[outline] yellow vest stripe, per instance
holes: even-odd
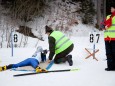
[[[60,48],[62,46],[67,42],[70,40],[68,39],[66,40],[60,45],[54,50],[56,50]]]
[[[66,36],[64,35],[59,39],[57,40],[56,44],[57,44]]]
[[[115,24],[112,24],[112,26],[115,26]]]

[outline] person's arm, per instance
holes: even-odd
[[[32,57],[36,57],[39,52],[43,52],[43,50],[41,46],[38,46],[35,52],[32,56]]]
[[[49,42],[49,52],[50,50],[49,56],[49,60],[52,60],[55,53],[55,39],[54,38],[49,36],[48,38]]]
[[[105,28],[106,30],[110,28],[112,25],[112,18],[113,18],[110,14],[109,19],[105,18],[108,19],[104,22],[106,22]]]
[[[99,29],[100,31],[105,30],[105,19],[101,21],[103,22],[100,23],[100,28]]]

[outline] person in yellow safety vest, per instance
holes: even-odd
[[[107,68],[104,69],[107,71],[115,71],[115,4],[111,5],[111,15],[109,15],[107,16],[105,21],[104,22],[105,26],[104,24],[105,28],[103,29],[105,29],[104,34],[105,45],[107,60]]]
[[[73,65],[72,56],[73,55],[67,55],[73,50],[74,46],[74,45],[71,40],[67,37],[61,32],[59,31],[55,31],[50,27],[46,25],[45,27],[45,31],[48,36],[49,45],[49,49],[50,53],[49,54],[49,58],[48,62],[52,62],[51,61],[53,58],[55,54],[54,63],[58,64],[63,63],[67,61],[71,67]]]

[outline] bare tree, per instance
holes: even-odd
[[[100,9],[101,5],[101,0],[97,0],[97,24],[99,25],[100,24],[100,20],[101,14],[100,15],[101,11]]]
[[[20,48],[23,40],[23,35],[21,36],[21,40],[19,46]]]

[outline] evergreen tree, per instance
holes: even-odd
[[[94,17],[96,13],[94,7],[94,2],[93,4],[92,0],[82,0],[80,6],[81,8],[80,9],[82,21],[84,24],[93,24],[94,23],[93,20],[94,22]]]

